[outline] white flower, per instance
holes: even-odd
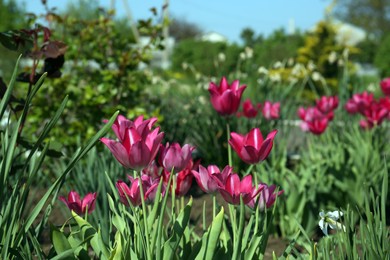
[[[253,57],[253,49],[249,47],[245,47],[245,50],[246,58],[249,59]]]
[[[218,59],[220,62],[224,62],[226,59],[226,55],[225,54],[221,52],[221,53],[218,54]]]
[[[315,81],[317,81],[321,80],[322,77],[320,73],[315,71],[314,71],[311,76],[313,77],[311,78]]]
[[[331,64],[333,64],[337,59],[337,53],[334,51],[333,51],[329,54],[328,58],[328,62]]]
[[[274,69],[282,68],[283,66],[282,62],[278,61],[274,63],[273,66]]]
[[[330,211],[325,214],[324,211],[322,211],[318,214],[321,218],[319,222],[319,226],[324,234],[327,235],[328,235],[328,226],[332,229],[343,229],[344,233],[345,231],[345,226],[338,222],[337,221],[342,215],[343,217],[343,213],[339,211]]]
[[[262,65],[260,68],[259,66],[258,72],[259,74],[263,74],[267,75],[269,71],[264,67]]]

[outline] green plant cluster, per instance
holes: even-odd
[[[100,10],[98,17],[87,20],[69,15],[59,16],[51,15],[53,37],[60,39],[68,45],[65,56],[65,63],[62,76],[47,82],[46,91],[38,93],[34,105],[34,117],[31,118],[30,133],[34,133],[41,123],[41,119],[49,114],[62,96],[69,95],[71,104],[66,110],[66,116],[61,121],[61,127],[53,128],[57,142],[66,145],[75,146],[75,139],[71,137],[77,134],[83,139],[92,135],[100,125],[103,119],[107,118],[113,111],[118,110],[130,117],[141,113],[145,115],[158,112],[149,110],[147,102],[143,102],[143,94],[144,86],[150,84],[151,76],[147,71],[139,69],[141,64],[150,62],[151,52],[161,43],[161,26],[155,23],[153,19],[139,21],[137,31],[143,36],[148,37],[148,42],[141,44],[128,24],[114,19],[114,13],[110,11]]]
[[[306,65],[310,63],[314,66],[315,70],[321,74],[324,78],[326,82],[318,81],[314,81],[315,88],[318,94],[334,94],[339,93],[338,85],[339,86],[340,71],[339,66],[348,67],[351,76],[353,71],[353,66],[348,59],[348,55],[352,55],[357,53],[357,49],[352,47],[337,43],[336,36],[336,32],[334,26],[330,23],[326,21],[322,21],[318,23],[313,31],[307,34],[305,38],[305,45],[298,49],[298,54],[296,60],[299,63]],[[313,98],[313,92],[309,86],[307,86],[308,94],[307,92],[309,98]],[[336,58],[331,58],[333,54]],[[330,93],[326,89],[326,88],[330,89]]]

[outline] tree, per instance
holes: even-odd
[[[334,11],[335,16],[343,21],[353,24],[366,30],[370,34],[380,39],[390,32],[390,0],[337,0]]]
[[[22,29],[20,28],[26,25],[26,21],[24,9],[19,5],[17,4],[15,0],[0,0],[0,32],[1,32],[13,29]]]
[[[169,35],[171,36],[178,42],[185,39],[193,39],[198,36],[200,36],[203,32],[201,28],[196,24],[191,22],[189,22],[182,18],[175,18],[175,17],[171,19],[169,26]]]
[[[253,47],[255,39],[255,33],[252,28],[246,27],[248,28],[244,28],[240,34],[240,38],[242,39],[245,46]]]

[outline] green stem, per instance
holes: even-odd
[[[242,196],[240,196],[240,213],[239,224],[238,233],[235,234],[238,235],[234,237],[235,243],[234,249],[233,251],[233,255],[232,259],[241,259],[241,251],[242,239],[244,231],[245,217],[244,219],[245,211],[245,204],[244,204]]]
[[[202,219],[203,221],[203,233],[206,232],[206,200],[204,200],[203,205],[203,215],[202,213],[203,217]]]
[[[229,142],[227,146],[228,148],[228,162],[229,166],[233,167],[231,166],[233,166],[232,156],[231,145],[230,147]],[[230,138],[230,127],[228,119],[227,120],[227,124],[226,122],[227,130],[227,142]]]
[[[212,194],[213,204],[213,221],[216,215],[216,195],[214,194]]]
[[[162,251],[161,246],[161,240],[163,225],[163,221],[164,217],[163,217],[165,209],[166,209],[167,200],[169,193],[170,188],[169,188],[172,181],[173,175],[174,173],[172,168],[168,182],[167,187],[164,198],[162,202],[161,212],[160,213],[158,225],[157,239],[156,246],[156,258],[157,260],[161,260],[162,259],[161,255]],[[173,193],[175,193],[174,190]]]
[[[151,257],[150,242],[149,244],[150,240],[149,229],[147,223],[147,217],[146,219],[147,214],[147,210],[145,202],[143,187],[142,182],[141,176],[142,175],[138,176],[139,184],[141,198],[142,210],[143,220],[145,232],[146,239],[145,237],[146,246],[146,250],[147,258],[149,259],[153,258]],[[137,176],[137,172],[135,170],[135,176]]]
[[[236,223],[235,214],[234,206],[230,204],[228,205],[229,207],[230,220],[231,224],[233,233],[233,245],[235,245],[236,241],[236,231],[237,227]]]

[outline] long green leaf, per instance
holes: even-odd
[[[65,170],[61,175],[55,182],[47,191],[40,201],[37,204],[32,211],[29,217],[27,218],[25,226],[25,231],[29,229],[50,196],[55,190],[55,189],[59,189],[64,180],[67,175],[72,169],[77,162],[93,147],[100,138],[108,132],[116,118],[119,112],[118,110],[111,118],[105,126],[87,142],[87,144],[84,148],[79,150],[75,155]]]
[[[188,201],[188,203],[180,213],[178,217],[177,217],[173,227],[173,233],[171,237],[166,241],[163,248],[164,252],[164,258],[162,259],[172,259],[176,251],[182,236],[183,236],[185,229],[188,228],[188,224],[190,217],[191,210],[193,201],[191,196],[189,203]]]
[[[14,87],[17,74],[18,66],[22,55],[20,55],[17,60],[12,76],[6,91],[0,103],[0,120],[2,119],[7,106],[11,96]]]

